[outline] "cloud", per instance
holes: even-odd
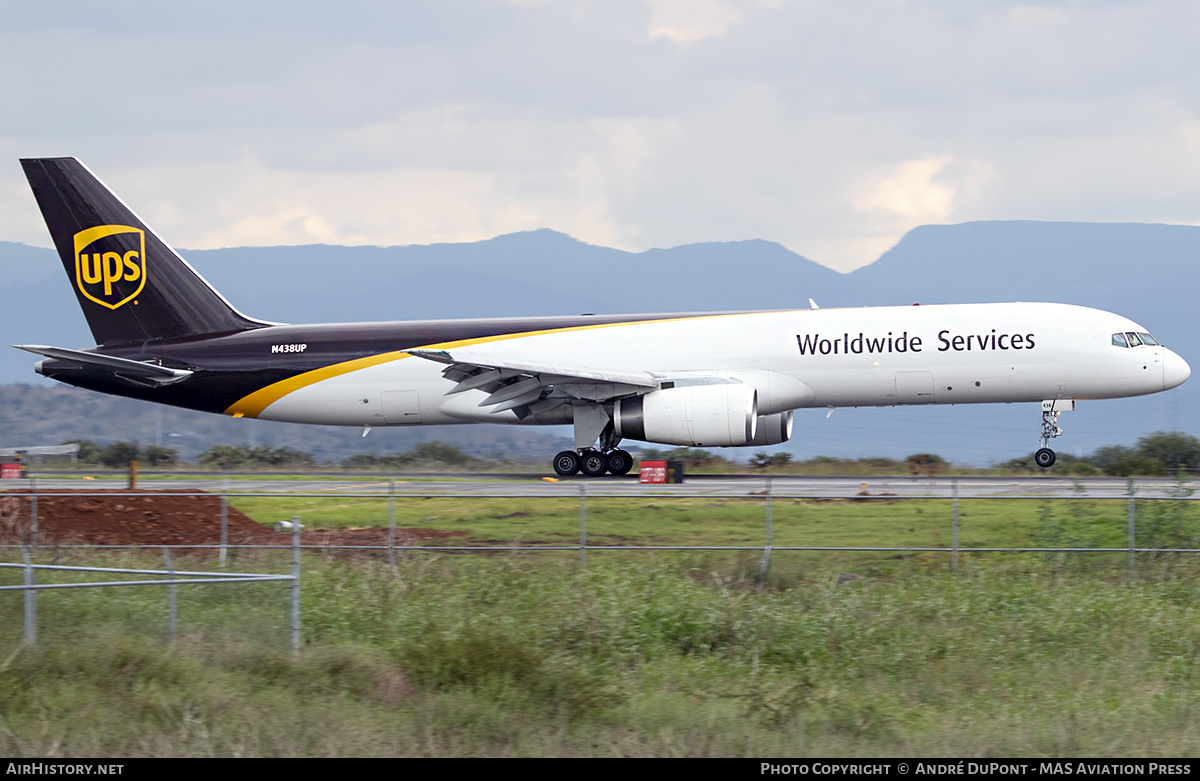
[[[960,161],[948,155],[937,157],[928,157],[891,164],[876,172],[853,188],[850,203],[857,211],[874,214],[886,220],[893,217],[912,227],[922,224],[944,222],[961,210],[964,199],[976,197],[993,173],[992,167],[984,161]]]
[[[891,167],[892,170],[866,185],[862,194],[852,200],[852,206],[861,211],[880,211],[919,222],[936,222],[944,220],[953,213],[956,189],[952,184],[934,179],[948,163],[948,158],[929,158],[905,162]]]
[[[664,38],[677,43],[687,44],[712,36],[722,36],[732,27],[742,21],[743,15],[733,4],[712,0],[646,0],[652,11],[648,31],[651,38]]]
[[[347,2],[333,10],[326,4],[263,4],[241,16],[229,4],[201,14],[167,4],[124,3],[100,13],[87,4],[0,3],[0,68],[14,77],[0,81],[0,100],[12,108],[0,133],[0,155],[77,155],[179,246],[313,242],[393,244],[470,240],[542,226],[627,249],[764,237],[842,271],[870,262],[916,224],[984,219],[1200,222],[1200,71],[1190,33],[1200,22],[1200,6],[1175,0],[1146,3],[770,2],[723,0],[464,0],[456,4]],[[0,239],[49,244],[18,165],[0,166]]]

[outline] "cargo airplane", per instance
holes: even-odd
[[[573,426],[575,449],[558,453],[552,465],[559,475],[626,474],[632,467],[631,455],[617,446],[624,440],[702,447],[769,446],[789,440],[797,408],[1032,402],[1041,404],[1041,445],[1035,460],[1044,468],[1056,461],[1048,442],[1062,433],[1056,421],[1078,401],[1150,394],[1179,386],[1191,375],[1189,365],[1135,322],[1107,311],[1052,303],[971,304],[715,313],[580,316],[290,325],[261,321],[239,313],[176,252],[75,158],[22,159],[24,170],[98,347],[83,350],[24,344],[21,348],[43,356],[35,370],[46,377],[91,390],[236,417],[326,425],[370,427],[483,423]]]

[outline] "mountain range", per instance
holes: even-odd
[[[1140,323],[1195,366],[1200,359],[1200,324],[1193,311],[1194,284],[1200,279],[1200,228],[1190,226],[1006,221],[922,226],[911,231],[876,262],[842,275],[772,242],[759,240],[697,244],[635,253],[586,244],[550,229],[511,234],[473,243],[391,247],[297,246],[180,251],[238,309],[256,318],[282,322],[324,322],[597,313],[682,312],[807,308],[811,296],[821,307],[1007,301],[1056,301],[1112,310]],[[1029,453],[1036,446],[1041,414],[1035,404],[838,410],[826,420],[824,411],[799,411],[792,442],[781,447],[801,456],[899,456],[933,451],[952,461],[981,465]],[[31,343],[75,347],[94,344],[54,251],[0,241],[0,303],[5,344]],[[1067,434],[1054,445],[1064,452],[1084,453],[1104,444],[1131,444],[1139,437],[1159,429],[1200,430],[1196,411],[1200,380],[1173,391],[1145,398],[1082,403],[1060,421]],[[241,419],[219,427],[231,445],[248,441],[302,446],[307,437],[339,453],[396,450],[430,439],[451,439],[465,449],[500,454],[537,448],[539,430],[510,430],[521,443],[496,440],[501,427],[448,427],[455,430],[376,430],[368,440],[359,439],[359,431],[318,431]],[[32,373],[33,356],[14,350],[0,350],[0,383],[57,385]],[[39,444],[22,437],[55,438],[0,410],[0,446]],[[146,419],[162,420],[150,404],[128,401],[129,426],[135,418],[144,443]],[[176,416],[196,414],[170,410],[171,425],[196,429]],[[547,458],[561,442],[547,441]]]

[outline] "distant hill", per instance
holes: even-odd
[[[811,295],[822,307],[1024,300],[1075,303],[1115,311],[1140,322],[1195,366],[1200,366],[1200,328],[1190,300],[1200,278],[1200,228],[1167,225],[1022,222],[970,223],[916,228],[877,261],[848,274],[838,274],[774,243],[763,241],[699,244],[635,253],[589,245],[548,229],[514,234],[474,243],[379,248],[319,246],[244,248],[182,252],[200,272],[242,311],[259,318],[284,322],[320,322],[548,314],[805,308]],[[1030,404],[974,407],[840,410],[828,420],[818,411],[800,415],[790,449],[801,455],[901,455],[934,451],[952,460],[982,464],[1027,453],[1036,447],[1039,414]],[[0,242],[0,306],[4,306],[4,342],[89,346],[93,341],[53,251]],[[1083,404],[1061,421],[1068,435],[1055,444],[1067,452],[1132,441],[1153,430],[1175,428],[1200,433],[1200,379],[1173,392],[1147,398]],[[49,384],[32,373],[33,355],[0,349],[0,383]],[[449,427],[468,439],[502,427]]]

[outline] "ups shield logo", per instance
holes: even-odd
[[[103,306],[114,310],[134,299],[144,288],[146,276],[144,231],[136,228],[120,225],[103,225],[86,229],[74,235],[75,276],[78,289],[87,298]]]

